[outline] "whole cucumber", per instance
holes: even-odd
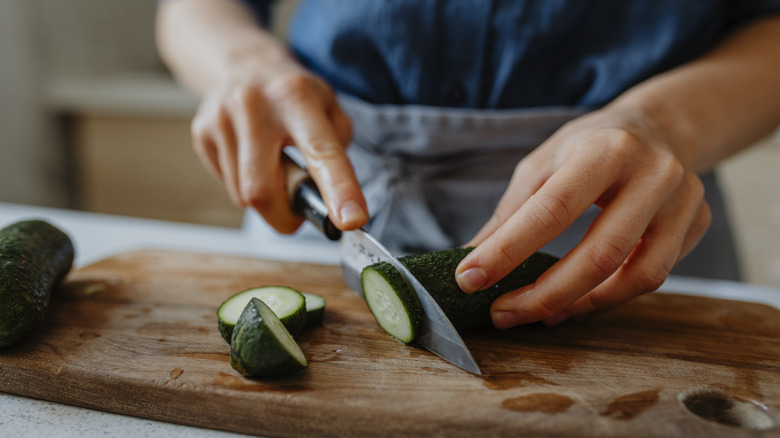
[[[558,258],[542,252],[534,253],[506,276],[495,284],[483,290],[468,294],[464,293],[457,284],[455,278],[455,271],[460,261],[470,253],[473,248],[455,248],[431,253],[403,257],[399,260],[420,282],[428,291],[458,330],[466,330],[475,328],[492,326],[490,308],[495,299],[506,293],[532,283],[556,262]]]
[[[495,299],[506,293],[532,283],[556,262],[559,258],[537,251],[497,283],[483,290],[468,295],[462,291],[455,280],[455,270],[461,261],[474,248],[455,248],[445,250],[403,257],[398,259],[420,283],[424,286],[453,324],[458,331],[491,326],[490,307]],[[405,325],[395,322],[396,327],[409,325],[417,318],[422,318],[422,308],[417,301],[407,298],[412,286],[389,262],[378,262],[363,269],[364,290],[370,307],[369,295],[380,293],[386,296],[394,295],[398,297],[397,301],[404,307],[404,312],[397,312],[393,314],[407,314],[410,322]],[[379,309],[371,309],[382,327],[387,331],[387,324],[382,324],[385,317]],[[365,278],[377,278],[372,283],[366,283]],[[382,275],[369,277],[372,272]],[[413,340],[418,333],[414,333],[409,338]],[[389,333],[397,338],[396,333]]]
[[[0,230],[0,347],[9,346],[28,336],[42,319],[49,304],[52,291],[72,267],[75,252],[71,241],[67,234],[47,222],[40,220],[27,220],[12,224]]]

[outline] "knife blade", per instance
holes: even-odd
[[[340,231],[330,221],[326,207],[313,180],[303,168],[303,163],[286,149],[283,158],[293,211],[305,218],[330,239],[339,241],[342,276],[344,283],[364,299],[360,274],[365,267],[377,262],[383,261],[392,264],[412,285],[420,300],[424,314],[421,334],[415,342],[443,359],[467,371],[479,375],[481,371],[466,345],[452,324],[427,290],[390,251],[362,228],[349,231]]]

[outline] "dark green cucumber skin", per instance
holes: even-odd
[[[361,276],[365,273],[367,269],[375,271],[387,281],[391,285],[393,285],[393,290],[404,305],[407,311],[410,321],[412,332],[415,337],[421,332],[424,315],[421,303],[413,287],[399,271],[389,263],[385,262],[381,262],[372,265],[362,271]],[[374,312],[374,310],[369,305],[369,309],[377,320],[380,320]]]
[[[285,375],[307,367],[285,353],[273,354],[281,349],[284,350],[280,342],[263,320],[268,317],[276,317],[270,309],[257,298],[252,298],[245,308],[235,326],[230,344],[230,362],[232,367],[241,374],[247,377],[275,377]],[[260,311],[261,306],[268,310],[264,312]]]
[[[324,321],[325,307],[316,308],[311,310],[307,309],[304,323],[303,330],[306,330],[315,327],[323,325]],[[321,298],[321,296],[314,294],[309,295],[315,295]]]
[[[461,331],[484,327],[492,326],[490,307],[494,300],[504,294],[534,282],[559,259],[554,256],[540,252],[535,253],[496,284],[484,290],[468,294],[462,292],[455,279],[455,271],[458,265],[474,248],[456,248],[440,251],[403,257],[399,260],[418,280],[430,293],[457,330]],[[397,282],[401,288],[411,287],[402,276]],[[397,272],[389,263],[381,262],[372,266],[383,264],[388,265],[382,269],[391,269]]]
[[[12,345],[29,335],[42,319],[48,307],[52,291],[71,269],[75,253],[73,245],[67,234],[47,222],[40,220],[28,220],[15,223],[0,230],[0,348]]]
[[[324,319],[324,308],[318,309],[306,312],[305,323],[302,329],[303,330],[311,329],[312,328],[323,325]]]
[[[297,335],[304,329],[309,327],[309,314],[305,311],[297,315],[291,315],[281,321],[293,336]],[[234,326],[225,323],[218,318],[218,330],[222,337],[227,343],[231,342]],[[312,326],[316,325],[316,321],[312,321]],[[320,314],[320,324],[322,319]]]
[[[232,338],[234,326],[225,323],[217,316],[218,324],[218,330],[223,339],[229,344],[230,344]]]

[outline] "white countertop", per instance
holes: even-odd
[[[327,241],[310,228],[301,235],[292,238],[265,232],[262,239],[250,236],[242,230],[123,217],[64,210],[0,203],[0,229],[16,221],[34,218],[43,219],[59,227],[70,235],[76,249],[75,267],[80,267],[117,253],[140,248],[166,249],[231,254],[262,258],[332,264],[338,264],[338,248],[335,243]],[[26,437],[41,436],[54,436],[64,438],[84,438],[119,435],[129,437],[154,436],[177,437],[202,437],[241,436],[235,434],[172,424],[91,410],[0,393],[0,426],[4,436]],[[756,302],[770,305],[780,309],[780,291],[772,288],[732,282],[677,277],[668,279],[662,290],[695,295]]]

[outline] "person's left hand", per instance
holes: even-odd
[[[683,145],[672,143],[654,121],[638,111],[612,109],[608,107],[579,118],[564,126],[516,166],[512,179],[493,216],[469,244],[477,247],[458,266],[456,276],[460,287],[468,293],[483,289],[497,282],[532,254],[563,231],[593,203],[602,209],[581,242],[534,283],[495,299],[491,309],[494,326],[504,328],[542,320],[549,325],[596,310],[611,309],[640,294],[656,290],[665,280],[673,266],[697,244],[710,224],[711,213],[703,197],[703,185],[697,175],[680,160]]]

